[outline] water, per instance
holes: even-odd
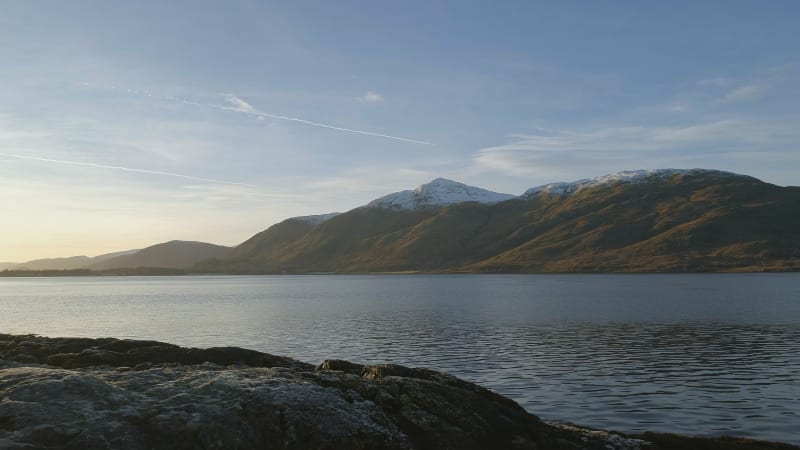
[[[334,276],[205,277],[0,278],[0,332],[68,336],[109,336],[160,340],[190,346],[236,345],[316,363],[328,357],[367,363],[389,362],[442,369],[510,396],[539,417],[628,432],[655,430],[700,435],[728,434],[800,444],[800,326],[800,274],[727,274],[723,275]]]

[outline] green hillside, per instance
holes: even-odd
[[[413,210],[358,208],[317,225],[290,219],[257,234],[225,257],[196,266],[204,270],[233,273],[386,272],[400,271],[455,272],[546,272],[796,270],[800,265],[800,188],[775,186],[747,176],[710,171],[654,178],[642,183],[613,182],[582,189],[567,195],[544,192],[495,204],[463,203],[442,207]]]

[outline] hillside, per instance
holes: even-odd
[[[528,212],[533,217],[513,233],[522,242],[491,258],[466,266],[466,270],[497,271],[591,272],[596,271],[669,271],[778,270],[800,268],[800,236],[795,232],[800,226],[800,188],[774,186],[750,177],[720,172],[695,172],[653,178],[643,183],[613,183],[588,187],[567,196],[537,192],[527,198]]]
[[[502,201],[495,195],[484,194],[473,201],[448,201],[417,195],[425,186],[436,185],[435,194],[441,193],[441,184],[470,187],[440,179],[416,189],[391,195],[317,224],[290,219],[261,232],[232,251],[226,258],[204,263],[202,269],[238,273],[377,272],[404,271],[531,272],[797,270],[800,263],[800,188],[775,186],[747,176],[718,171],[694,169],[626,172],[572,183],[558,183],[529,189],[523,196]],[[471,187],[467,192],[490,192]]]
[[[139,249],[116,252],[100,255],[95,257],[81,256],[54,258],[47,258],[34,260],[22,263],[4,265],[0,264],[0,270],[8,269],[13,270],[47,271],[58,270],[70,270],[83,269],[87,268],[93,264],[99,263],[116,257],[137,252]]]
[[[220,258],[226,255],[232,250],[228,247],[201,242],[187,241],[172,241],[164,243],[157,244],[138,251],[134,253],[114,257],[92,264],[88,268],[95,271],[122,268],[137,268],[142,267],[159,268],[182,269],[190,267],[198,262],[214,258]]]

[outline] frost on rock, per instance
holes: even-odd
[[[514,195],[499,193],[441,178],[437,178],[412,190],[406,190],[386,195],[366,204],[367,208],[382,208],[408,210],[428,208],[472,201],[482,203],[496,203],[515,198]]]

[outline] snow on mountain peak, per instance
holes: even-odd
[[[641,183],[675,175],[699,175],[703,174],[726,175],[736,175],[732,173],[716,170],[694,168],[696,169],[668,169],[624,171],[605,175],[589,179],[583,179],[572,182],[561,182],[542,185],[527,190],[521,197],[528,197],[542,192],[554,195],[568,195],[587,188],[618,183]]]
[[[443,178],[437,178],[414,189],[397,192],[381,197],[368,203],[365,207],[410,210],[441,206],[471,201],[482,203],[496,203],[516,198],[527,198],[539,193],[545,193],[553,195],[568,195],[581,190],[592,187],[620,183],[641,183],[669,177],[676,175],[707,175],[724,176],[737,175],[729,172],[707,169],[658,169],[656,170],[640,170],[624,171],[605,175],[589,179],[583,179],[572,182],[562,182],[546,184],[529,189],[519,197],[513,195],[495,192],[461,183]]]
[[[330,219],[340,214],[340,213],[336,212],[331,213],[316,215],[299,216],[290,218],[290,220],[296,220],[306,222],[315,225],[317,225]]]
[[[419,186],[413,190],[406,190],[386,195],[370,202],[365,206],[372,208],[383,208],[409,210],[440,206],[471,201],[482,203],[495,203],[515,198],[514,195],[499,193],[442,178],[436,178],[430,182]]]

